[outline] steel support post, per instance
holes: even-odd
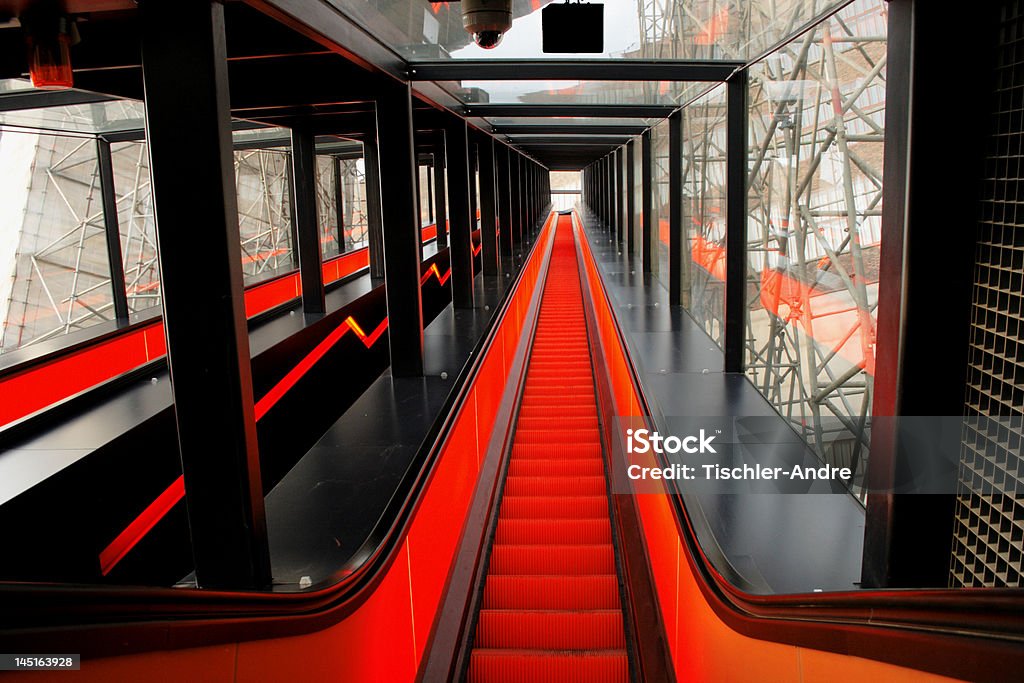
[[[387,177],[388,201],[382,211],[386,295],[389,321],[388,326],[392,376],[413,377],[423,374],[423,321],[420,278],[421,231],[417,187],[417,158],[413,134],[411,85],[405,84],[388,84],[377,99],[378,142],[381,177]]]
[[[383,216],[381,192],[382,182],[379,160],[380,156],[377,132],[373,131],[363,142],[364,156],[364,174],[366,193],[367,233],[369,256],[369,270],[372,278],[384,278],[385,274],[383,235]]]
[[[631,140],[626,145],[626,218],[626,231],[627,235],[626,242],[627,253],[632,257],[635,252],[635,238],[636,222],[635,217],[636,209],[635,202],[636,198],[635,189],[635,141]]]
[[[641,137],[641,249],[643,274],[652,273],[653,263],[652,243],[654,238],[653,223],[653,157],[652,134],[649,128]]]
[[[465,121],[460,119],[451,123],[445,131],[445,146],[448,169],[449,241],[452,274],[451,278],[454,308],[472,308],[474,304],[473,279],[473,261],[471,235],[470,183],[468,129]]]
[[[623,147],[619,147],[614,153],[615,176],[616,180],[615,205],[616,233],[616,238],[620,249],[625,241],[625,192],[624,163],[625,151]]]
[[[341,159],[334,157],[332,159],[332,178],[333,190],[335,198],[335,209],[336,231],[335,236],[338,246],[339,254],[347,252],[347,247],[345,237],[345,209],[343,179],[341,163]]]
[[[142,73],[146,96],[146,129],[160,265],[163,315],[196,578],[200,587],[222,589],[261,589],[269,586],[271,578],[253,400],[248,332],[245,318],[237,204],[235,183],[223,4],[206,0],[182,0],[174,3],[146,0],[140,4]],[[202,235],[202,249],[196,249],[196,235]]]
[[[119,324],[127,323],[130,314],[127,297],[116,195],[114,181],[112,156],[110,142],[100,136],[96,141],[96,147],[98,163],[98,179],[103,213],[104,227],[110,273],[113,302],[115,317]]]
[[[511,213],[511,197],[509,163],[510,153],[507,147],[499,143],[496,147],[497,177],[498,209],[501,251],[511,257],[514,253],[514,246]]]
[[[306,122],[296,122],[291,129],[291,170],[292,194],[294,210],[294,226],[301,284],[303,313],[309,315],[321,315],[326,311],[322,266],[322,261],[317,210],[316,179],[315,136]]]
[[[737,72],[728,80],[727,87],[726,244],[726,271],[724,331],[724,368],[726,372],[743,372],[746,333],[747,197],[748,111],[748,72],[744,69]]]
[[[964,416],[977,240],[986,153],[992,123],[990,106],[968,106],[958,110],[956,145],[936,145],[934,141],[948,137],[948,121],[934,115],[935,94],[948,86],[947,74],[933,67],[948,55],[948,12],[944,6],[919,0],[889,0],[888,11],[883,188],[877,324],[871,434],[862,575],[864,588],[947,587],[949,583],[956,496],[888,492],[899,482],[927,475],[904,460],[903,438],[883,416]],[[992,104],[996,70],[992,50],[976,49],[957,54],[957,68],[977,77],[958,82],[957,98],[964,102]],[[999,3],[981,3],[957,17],[957,36],[973,45],[995,45],[999,35]],[[941,450],[939,439],[950,437],[937,432],[913,435],[914,449]],[[960,190],[935,197],[936,169],[941,169],[943,186]],[[942,483],[954,491],[957,485],[955,468]],[[956,225],[957,229],[936,234],[935,225]],[[936,438],[935,447],[926,438]]]
[[[684,245],[685,233],[683,225],[682,186],[682,111],[676,110],[669,118],[669,280],[670,306],[683,305],[685,300],[683,293],[684,283],[688,290],[689,283],[684,281]]]
[[[448,220],[445,151],[443,139],[444,132],[438,132],[439,138],[434,146],[433,161],[434,209],[436,232],[436,245],[439,250],[448,247]]]
[[[498,274],[500,257],[498,248],[495,177],[495,155],[493,138],[485,134],[478,142],[479,175],[480,183],[481,239],[482,271],[485,276],[493,276]]]

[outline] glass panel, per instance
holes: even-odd
[[[338,216],[336,200],[336,176],[335,161],[333,157],[325,155],[317,155],[316,160],[317,167],[316,180],[317,206],[322,260],[326,260],[340,253],[340,245],[337,238],[338,232]]]
[[[365,171],[363,159],[340,159],[343,201],[344,229],[347,251],[363,248],[368,245],[368,226]]]
[[[620,126],[642,126],[646,127],[655,124],[655,120],[643,118],[603,118],[581,117],[489,117],[485,120],[496,127],[529,125],[530,126],[541,126],[552,128],[562,125],[568,126],[579,125]]]
[[[573,208],[579,200],[582,180],[580,171],[553,171],[549,173],[552,196],[552,208],[557,211],[567,210]]]
[[[86,104],[0,112],[0,125],[12,127],[20,127],[72,133],[97,134],[135,130],[143,131],[144,125],[144,106],[142,102],[131,100],[117,100]]]
[[[669,288],[669,213],[670,203],[669,180],[669,122],[666,120],[652,128],[652,242],[652,272],[665,288]]]
[[[161,305],[158,256],[150,180],[148,149],[146,142],[115,143],[111,145],[122,255],[129,309],[134,312]]]
[[[669,0],[663,3],[644,0],[628,0],[604,4],[604,53],[592,57],[624,59],[743,59],[755,57],[815,18],[823,16],[842,4],[844,0]],[[329,0],[334,7],[368,28],[372,34],[393,47],[406,59],[579,58],[573,54],[544,54],[542,50],[541,7],[550,1],[513,2],[513,24],[501,43],[493,49],[485,50],[476,46],[462,26],[461,3],[424,3],[414,0],[383,2],[376,0]]]
[[[287,148],[237,150],[234,153],[234,160],[244,281],[249,284],[273,273],[283,272],[297,268],[293,247],[291,198],[289,184],[290,153]]]
[[[865,471],[873,384],[882,183],[885,76],[886,36],[885,10],[881,0],[857,0],[834,18],[750,68],[750,184],[748,230],[749,275],[747,373],[758,388],[794,426],[827,464],[854,469],[854,492],[862,493],[860,481]]]
[[[688,250],[683,259],[682,300],[691,315],[719,345],[723,347],[725,258],[725,205],[727,112],[726,87],[720,86],[683,109],[682,189],[683,228],[686,234],[683,248]]]
[[[99,182],[95,139],[74,137],[0,128],[0,246],[0,354],[67,334],[113,319],[113,302]]]
[[[418,171],[419,204],[421,225],[425,226],[433,224],[433,209],[431,191],[432,180],[431,175],[431,166],[419,165]]]

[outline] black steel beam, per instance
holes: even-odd
[[[653,159],[652,134],[649,129],[641,135],[641,241],[641,257],[643,273],[648,274],[652,272],[653,262],[652,244],[653,236]]]
[[[499,220],[500,240],[500,251],[510,257],[514,254],[514,248],[513,233],[511,227],[511,196],[509,166],[510,151],[508,147],[503,144],[497,144],[495,147],[497,171],[497,208]]]
[[[439,250],[448,247],[448,226],[447,191],[444,141],[443,134],[434,141],[433,167],[434,201],[434,213],[436,229],[436,245]]]
[[[636,224],[635,217],[636,209],[635,202],[636,198],[635,191],[635,140],[630,140],[626,145],[626,176],[625,180],[626,204],[626,231],[627,235],[626,242],[627,253],[632,257],[635,252],[635,232]]]
[[[670,305],[686,305],[688,298],[683,294],[684,284],[688,291],[689,283],[684,276],[684,269],[687,265],[684,256],[685,229],[683,225],[682,162],[682,111],[676,111],[669,118],[669,276],[668,280]]]
[[[616,181],[615,204],[616,215],[615,216],[617,241],[619,249],[621,249],[625,240],[625,172],[624,167],[625,149],[621,147],[614,152],[615,174]]]
[[[127,323],[130,311],[128,306],[118,214],[110,143],[101,137],[96,140],[98,167],[98,176],[111,281],[113,302],[115,317],[119,323]]]
[[[528,117],[532,118],[559,117],[664,119],[678,107],[670,105],[613,105],[591,104],[562,105],[510,104],[473,104],[465,106],[461,113],[465,116],[488,117]]]
[[[338,245],[339,254],[347,251],[347,247],[345,237],[345,211],[343,181],[341,163],[342,159],[336,156],[332,160],[332,187],[335,198],[335,215],[336,227],[335,238]]]
[[[379,162],[382,178],[386,178],[389,199],[382,207],[385,285],[387,302],[391,372],[394,377],[415,377],[423,374],[423,321],[420,279],[421,247],[420,213],[418,209],[417,169],[412,122],[412,93],[409,84],[395,84],[383,89],[377,101]]]
[[[498,275],[500,258],[498,246],[496,204],[495,160],[494,141],[489,135],[483,134],[478,141],[479,179],[480,186],[481,238],[482,271],[485,276]]]
[[[414,81],[509,80],[579,80],[620,81],[666,81],[687,82],[724,81],[738,68],[743,66],[742,62],[683,60],[651,60],[563,59],[541,60],[497,59],[460,59],[410,62],[408,66],[408,78]]]
[[[944,483],[950,494],[890,493],[921,477],[919,460],[910,463],[906,452],[941,452],[948,444],[943,430],[896,430],[887,416],[944,416],[974,413],[966,404],[978,240],[983,238],[983,206],[996,206],[995,223],[1000,223],[1003,190],[992,191],[986,150],[999,149],[994,141],[1020,128],[996,129],[996,96],[1005,86],[998,83],[997,50],[979,47],[999,45],[1006,29],[1000,16],[1001,3],[980,3],[956,17],[957,37],[980,48],[957,54],[957,67],[973,76],[958,83],[958,98],[977,105],[958,108],[956,145],[935,145],[948,132],[942,117],[933,116],[933,96],[946,80],[933,66],[948,55],[948,13],[943,5],[919,0],[889,0],[888,11],[886,102],[878,301],[874,372],[870,377],[873,395],[862,577],[864,588],[917,588],[949,586],[958,468],[951,468]],[[958,190],[936,194],[935,177],[941,169],[942,187]],[[1008,415],[1005,405],[989,407],[989,415]],[[935,225],[957,225],[936,239]],[[935,265],[941,264],[941,278],[936,278]],[[997,172],[995,178],[1017,178]]]
[[[298,256],[302,296],[303,313],[309,315],[321,315],[326,311],[316,192],[316,162],[313,133],[304,122],[296,122],[291,129],[291,174],[294,221],[293,228],[297,240],[296,249]]]
[[[472,308],[474,304],[473,271],[473,261],[471,237],[469,152],[468,127],[464,120],[452,119],[445,133],[446,156],[448,168],[449,242],[451,262],[451,279],[453,304],[455,308]]]
[[[206,0],[182,0],[173,3],[145,0],[140,6],[148,148],[160,262],[164,325],[197,583],[203,588],[258,589],[269,587],[271,578],[255,420],[248,333],[245,317],[228,92],[223,4]],[[202,235],[202,249],[196,249],[196,235]]]
[[[631,138],[627,135],[603,136],[591,136],[555,135],[539,136],[535,135],[523,136],[507,136],[511,144],[523,148],[556,147],[563,146],[574,147],[582,147],[605,146],[612,148],[624,144]]]
[[[367,233],[369,257],[369,270],[372,278],[383,278],[385,273],[383,235],[382,180],[379,161],[379,144],[375,132],[364,139],[364,163],[367,221]]]
[[[76,90],[45,91],[35,90],[26,90],[0,95],[0,111],[6,112],[33,109],[88,104],[100,102],[114,101],[116,98],[106,95],[91,92]]]
[[[727,81],[727,105],[726,230],[726,272],[724,330],[724,368],[726,372],[743,372],[746,335],[747,200],[748,108],[748,72],[743,68]]]
[[[605,125],[565,124],[553,123],[548,125],[534,124],[495,126],[493,134],[513,137],[521,135],[537,135],[550,136],[555,135],[578,136],[596,136],[603,135],[624,136],[639,135],[650,126],[632,124],[626,125]]]
[[[522,243],[522,227],[523,221],[520,198],[521,194],[520,170],[521,156],[518,151],[510,150],[509,154],[510,170],[510,189],[511,219],[510,230],[513,243],[518,248]]]

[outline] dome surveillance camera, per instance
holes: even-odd
[[[500,43],[505,33],[511,28],[512,22],[511,0],[462,0],[463,24],[466,31],[472,34],[475,43],[483,49],[492,49]]]

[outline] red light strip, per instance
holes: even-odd
[[[367,349],[371,348],[388,328],[389,320],[387,315],[368,336],[353,316],[348,316],[326,337],[255,404],[255,418],[257,422],[350,330],[357,336]],[[184,476],[180,476],[149,505],[100,553],[101,574],[105,577],[120,561],[185,495]],[[442,286],[451,277],[451,268],[442,276],[435,262],[420,279],[423,286],[433,274]]]
[[[100,553],[99,558],[102,575],[106,576],[116,565],[183,497],[185,493],[183,476],[179,476],[170,487],[163,492]]]

